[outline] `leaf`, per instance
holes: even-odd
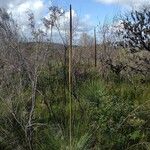
[[[77,144],[77,150],[87,150],[88,147],[90,143],[91,138],[91,134],[90,136],[87,132],[84,136],[82,136]]]
[[[135,140],[139,138],[140,136],[140,131],[134,131],[134,132],[130,134],[130,138],[131,140]]]

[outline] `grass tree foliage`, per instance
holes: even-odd
[[[5,10],[0,9],[0,41],[1,45],[0,50],[0,135],[0,149],[5,150],[70,150],[70,137],[69,128],[70,108],[68,82],[68,58],[67,49],[64,50],[61,46],[54,51],[52,43],[45,42],[45,34],[40,30],[35,29],[34,15],[29,12],[29,26],[31,30],[32,38],[32,42],[27,42],[21,41],[20,35],[13,19],[9,16]],[[72,111],[72,137],[71,142],[73,150],[150,150],[150,80],[148,74],[148,69],[146,74],[138,73],[134,71],[131,66],[137,70],[135,60],[131,60],[129,54],[126,54],[125,49],[118,47],[117,50],[108,42],[101,45],[97,45],[97,67],[95,68],[93,63],[89,63],[88,58],[79,58],[80,62],[77,62],[78,58],[72,58]],[[125,67],[116,73],[112,68],[116,68],[120,64]],[[47,24],[51,31],[55,28],[55,24]],[[82,44],[80,47],[73,47],[73,50],[83,50]],[[48,23],[52,23],[49,20],[44,20]],[[57,25],[60,35],[63,37]],[[52,20],[53,22],[55,17],[53,15]],[[51,32],[50,41],[53,35]],[[122,53],[118,52],[119,48]],[[59,11],[54,7],[56,9],[49,9]],[[131,64],[129,64],[129,59]]]

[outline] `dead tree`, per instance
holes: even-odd
[[[122,23],[124,28],[122,32],[123,36],[124,41],[125,39],[125,44],[128,46],[132,53],[138,52],[141,51],[149,51],[150,53],[150,7],[144,7],[143,9],[138,11],[136,10],[131,11],[129,14],[124,17],[123,16]]]

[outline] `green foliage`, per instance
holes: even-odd
[[[149,132],[150,124],[150,85],[146,83],[142,83],[132,80],[132,84],[125,80],[115,81],[117,80],[106,81],[98,76],[95,71],[89,70],[88,73],[84,74],[84,80],[79,80],[74,84],[72,96],[73,104],[73,117],[72,115],[73,123],[73,127],[72,129],[73,133],[72,142],[74,150],[91,150],[93,149],[98,150],[113,149],[111,150],[140,149],[149,150],[150,130]],[[38,77],[36,96],[36,107],[34,113],[34,123],[38,125],[33,126],[33,148],[36,150],[45,150],[49,149],[54,150],[69,150],[69,108],[67,84],[64,84],[64,68],[60,66],[54,68],[50,68],[42,71]],[[25,86],[24,87],[20,94],[14,93],[12,98],[12,102],[1,99],[0,119],[1,123],[0,144],[1,148],[5,150],[14,149],[29,150],[28,143],[23,127],[25,127],[28,117],[27,118],[30,108],[31,86]],[[10,106],[14,110],[17,120],[12,116],[12,113],[9,108]],[[1,96],[7,97],[3,92]],[[16,121],[18,120],[21,124]]]

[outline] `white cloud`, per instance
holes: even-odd
[[[29,10],[33,11],[33,13],[38,13],[38,15],[40,10],[41,12],[43,8],[44,10],[44,2],[41,0],[28,0],[24,1],[24,2],[17,5],[10,3],[8,5],[8,10],[10,13],[11,11],[13,15],[16,16],[19,14],[20,15],[24,15],[22,14]]]
[[[74,10],[72,10],[73,26],[73,38],[75,43],[76,41],[80,36],[82,32],[87,32],[91,30],[92,28],[93,30],[93,26],[90,20],[91,20],[91,16],[89,14],[85,14],[85,15],[81,17],[82,16],[78,16],[77,12]],[[62,16],[58,19],[57,24],[59,27],[59,29],[61,33],[64,38],[65,42],[68,39],[69,35],[69,30],[70,26],[69,28],[70,15],[70,11],[66,11],[63,16]],[[53,36],[55,40],[56,38],[55,42],[56,41],[62,42],[59,36],[58,32],[56,28],[54,28],[53,31]],[[49,19],[49,14],[46,14],[45,18],[48,19]],[[44,28],[43,29],[44,31]],[[49,31],[50,33],[50,30]]]
[[[73,30],[76,30],[76,34],[79,34],[83,32],[87,32],[93,28],[93,26],[90,20],[91,20],[91,16],[88,14],[83,15],[85,16],[79,17],[75,10],[72,10],[73,18]],[[69,30],[69,22],[70,15],[69,11],[65,13],[65,17],[60,20],[62,24],[66,25],[63,27],[67,30]],[[67,24],[68,26],[66,26]]]
[[[27,19],[27,14],[26,12],[30,10],[30,11],[34,13],[36,22],[39,18],[40,20],[43,15],[43,14],[48,6],[48,4],[47,6],[45,2],[44,4],[44,0],[0,0],[0,7],[5,7],[9,13],[11,13],[14,19],[18,21],[22,24],[24,24],[26,22],[28,18]]]
[[[14,6],[22,3],[28,1],[26,0],[0,0],[0,7],[8,8],[8,7],[13,5]]]
[[[137,8],[141,6],[142,5],[150,4],[150,0],[97,0],[95,1],[107,4],[116,4],[123,5],[128,7]]]
[[[12,14],[12,16],[17,22],[21,28],[24,32],[29,30],[27,30],[27,25],[29,24],[28,19],[27,11],[29,11],[29,10],[34,13],[35,21],[39,23],[41,19],[41,17],[42,17],[46,7],[46,4],[42,1],[44,0],[17,0],[11,1],[13,0],[7,0],[8,4],[7,2],[7,7],[6,7],[8,12]]]
[[[33,5],[33,9],[37,10],[38,9],[42,8],[44,4],[43,3],[42,1],[36,1]]]
[[[24,35],[30,36],[30,32],[28,26],[29,22],[28,20],[28,16],[26,12],[30,10],[33,12],[38,29],[40,29],[44,31],[46,31],[46,30],[41,20],[44,16],[48,19],[49,15],[48,11],[48,7],[51,6],[51,0],[50,0],[47,2],[43,0],[0,0],[0,7],[2,7],[6,8],[9,13],[11,13],[13,18],[15,19]],[[73,20],[73,26],[76,31],[77,34],[79,34],[82,32],[89,31],[92,27],[91,23],[89,23],[91,18],[89,14],[85,14],[84,16],[80,17],[78,15],[76,11],[74,10],[72,10]],[[58,22],[60,29],[61,33],[64,35],[66,31],[69,31],[69,26],[70,12],[68,11],[66,11],[64,15],[58,20]],[[58,36],[58,32],[55,28],[53,32],[54,36],[54,37]]]
[[[66,11],[64,15],[66,19],[69,19],[70,17],[70,12],[68,10],[67,13]],[[72,14],[73,18],[77,17],[77,12],[76,14],[75,10],[72,10]]]
[[[92,17],[88,14],[86,14],[83,16],[82,17],[78,16],[77,12],[74,10],[72,10],[73,25],[73,29],[74,28],[79,32],[84,32],[86,30],[88,31],[91,26],[90,20],[91,18]],[[69,31],[69,27],[70,15],[70,11],[66,11],[63,16],[61,16],[58,20],[59,27],[61,28],[62,32],[67,30],[68,31]],[[47,19],[49,18],[49,14],[48,14],[44,17]]]
[[[85,19],[86,21],[89,20],[91,16],[89,14],[85,14]]]

